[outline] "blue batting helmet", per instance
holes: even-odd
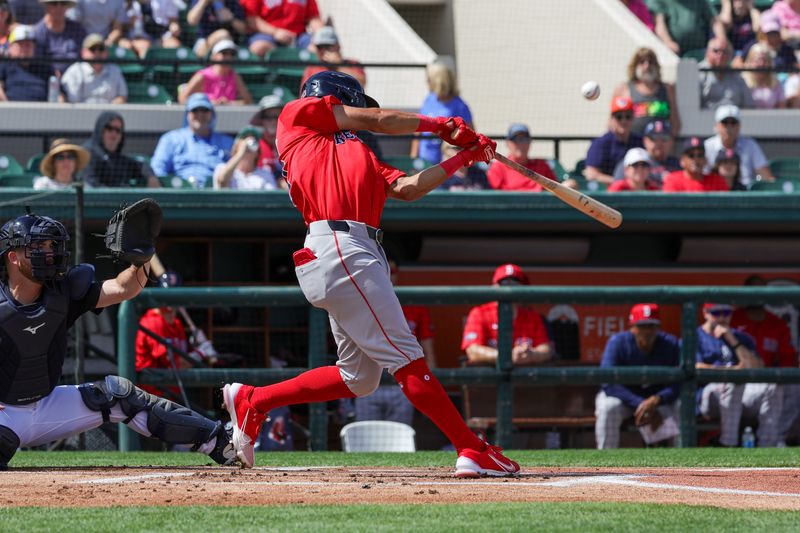
[[[313,96],[320,97],[331,95],[336,97],[345,105],[364,108],[371,107],[380,107],[377,101],[364,93],[363,87],[353,76],[335,71],[323,71],[312,76],[303,84],[300,94],[300,98]]]

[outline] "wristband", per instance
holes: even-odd
[[[434,132],[438,131],[440,127],[440,123],[438,118],[428,117],[424,115],[418,114],[419,124],[415,132]]]
[[[453,175],[459,168],[466,166],[470,163],[470,159],[465,150],[462,150],[452,157],[440,163],[439,165],[445,172],[448,177]]]

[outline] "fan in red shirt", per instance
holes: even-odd
[[[528,154],[531,143],[531,138],[528,128],[523,124],[511,124],[506,137],[506,143],[508,151],[507,157],[512,160],[552,180],[558,180],[547,162],[541,159],[529,159]],[[492,163],[489,168],[487,175],[488,180],[492,188],[496,190],[535,192],[543,192],[541,185],[503,165],[498,163]]]
[[[728,182],[716,173],[704,174],[703,169],[706,164],[706,155],[703,140],[697,137],[691,137],[684,142],[680,163],[682,170],[673,172],[664,177],[663,192],[702,192],[729,191]]]
[[[248,26],[254,30],[249,40],[249,48],[252,53],[262,57],[268,52],[278,46],[294,46],[298,48],[307,48],[311,41],[311,35],[324,25],[320,17],[320,13],[315,0],[239,0],[245,11]],[[312,32],[306,32],[309,25]]]
[[[624,167],[624,171],[623,179],[614,181],[608,188],[608,192],[656,191],[660,189],[657,183],[651,179],[651,174],[652,162],[648,153],[644,148],[630,148],[625,156],[623,163]]]
[[[514,304],[513,339],[512,362],[516,365],[525,365],[538,364],[549,361],[553,356],[553,346],[549,337],[545,323],[538,313],[522,305]],[[498,355],[497,345],[498,325],[498,302],[491,302],[474,307],[469,313],[464,330],[461,349],[466,353],[470,363],[477,364],[495,363]],[[492,281],[494,286],[529,285],[528,277],[519,266],[512,264],[504,264],[496,269]]]

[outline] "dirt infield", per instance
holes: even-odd
[[[716,506],[730,508],[800,510],[800,468],[758,468],[637,469],[631,468],[553,468],[529,469],[517,478],[453,479],[451,469],[348,468],[331,466],[308,468],[257,468],[250,470],[214,467],[103,468],[21,468],[0,472],[0,483],[5,489],[0,497],[0,506],[45,506],[66,507],[89,506],[206,505],[242,505],[388,503],[539,502],[575,501],[612,502],[638,502]]]

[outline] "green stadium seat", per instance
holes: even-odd
[[[385,156],[383,159],[384,162],[410,175],[417,173],[429,166],[431,166],[423,158],[414,158],[410,156],[401,155],[399,156]]]
[[[25,170],[22,166],[12,155],[8,154],[0,154],[0,176],[7,175],[19,174],[24,173]]]
[[[785,178],[800,179],[800,158],[777,158],[769,162],[770,169],[775,177]]]
[[[0,187],[15,187],[32,188],[33,184],[34,175],[26,173],[20,173],[18,174],[6,174],[0,175]]]
[[[128,83],[128,103],[153,104],[171,104],[174,100],[166,88],[156,83],[140,81],[141,82],[132,82]]]
[[[254,103],[258,103],[261,98],[267,95],[274,94],[280,96],[284,104],[285,104],[297,98],[296,93],[287,87],[281,85],[270,83],[263,83],[261,84],[248,84],[248,89],[250,90]]]
[[[788,194],[793,194],[800,193],[800,179],[779,179],[772,182],[762,181],[755,182],[750,186],[750,191],[763,192],[782,192]]]
[[[271,77],[271,81],[291,87],[299,87],[306,66],[318,63],[318,59],[315,54],[305,49],[300,49],[283,47],[279,47],[272,50],[266,57],[267,63],[286,62],[297,62],[306,64],[276,66],[274,65],[270,66]]]
[[[188,189],[194,189],[193,185],[188,181],[178,176],[165,176],[163,177],[159,177],[159,180],[163,188]]]
[[[554,173],[559,181],[563,181],[570,177],[570,174],[557,159],[548,159],[547,162],[551,169]]]
[[[140,163],[145,164],[150,164],[151,157],[149,155],[138,153],[128,153],[127,155]]]
[[[40,153],[32,156],[26,163],[25,172],[40,174],[40,163],[47,153]]]
[[[608,186],[607,184],[601,183],[594,180],[586,180],[585,183],[580,185],[580,189],[591,193],[596,192],[602,192],[607,190]]]
[[[248,85],[248,89],[250,83],[263,83],[267,80],[270,70],[261,58],[251,53],[247,48],[243,47],[238,50],[238,56],[237,60],[242,63],[235,65],[234,69]]]
[[[170,48],[153,47],[148,49],[145,60],[147,64],[149,80],[164,86],[171,93],[179,85],[188,81],[194,73],[203,68],[198,58],[191,49],[186,47]]]
[[[117,46],[113,46],[109,48],[109,60],[125,60],[125,62],[117,63],[127,82],[138,81],[142,80],[145,74],[146,70],[136,54],[133,50]]]

